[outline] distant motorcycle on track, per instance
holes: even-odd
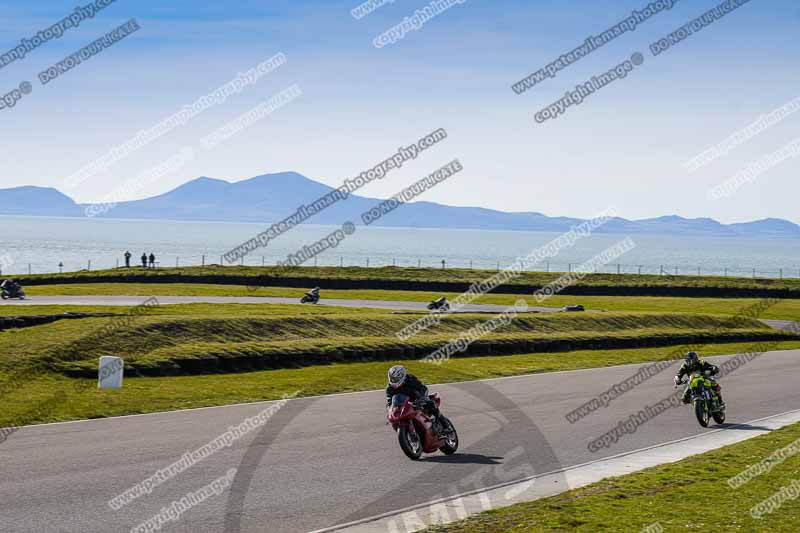
[[[446,298],[447,297],[441,297],[431,302],[427,305],[427,309],[432,311],[436,310],[440,310],[444,312],[450,312],[450,305]]]
[[[315,288],[308,292],[301,298],[300,302],[303,304],[308,303],[317,304],[320,300],[319,288]]]
[[[0,296],[3,300],[10,299],[16,299],[25,300],[25,294],[23,289],[19,284],[9,280],[4,280],[0,286]]]

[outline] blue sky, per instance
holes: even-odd
[[[0,96],[29,80],[34,90],[13,108],[0,110],[0,188],[29,184],[55,187],[80,201],[95,201],[189,146],[196,148],[196,158],[171,174],[136,190],[132,197],[157,195],[200,175],[235,181],[265,173],[294,170],[335,187],[433,130],[445,127],[450,137],[409,165],[362,190],[365,195],[386,197],[457,157],[465,171],[423,196],[426,200],[515,211],[537,211],[552,215],[590,216],[613,204],[629,219],[676,213],[688,217],[708,216],[728,222],[780,216],[800,223],[795,203],[800,158],[787,160],[725,200],[709,201],[707,190],[798,137],[799,112],[691,175],[683,163],[758,118],[800,96],[798,63],[800,4],[789,0],[754,0],[655,58],[647,47],[718,3],[683,0],[520,96],[510,90],[512,84],[650,3],[645,0],[496,1],[472,0],[456,5],[389,47],[374,48],[373,39],[429,2],[397,0],[356,21],[350,12],[360,1],[242,1],[201,5],[193,1],[118,0],[93,18],[0,70]],[[74,188],[65,186],[66,178],[89,162],[280,51],[289,62],[242,91]],[[75,10],[74,0],[0,3],[4,16],[0,22],[0,54]],[[562,97],[565,91],[611,68],[638,51],[644,53],[645,63],[556,119],[538,125],[533,114]],[[295,83],[304,94],[211,151],[201,150],[199,139]],[[136,18],[142,29],[44,86],[36,75],[131,18]]]

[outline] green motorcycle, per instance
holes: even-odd
[[[726,416],[726,409],[724,403],[721,403],[717,393],[718,385],[712,380],[700,373],[693,373],[689,376],[688,383],[691,401],[694,406],[696,417],[702,427],[707,427],[712,417],[717,424],[724,423]],[[687,383],[687,381],[676,382],[675,389],[679,386]]]

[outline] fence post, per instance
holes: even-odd
[[[418,268],[421,268],[421,259],[418,258]]]
[[[664,275],[664,272],[663,265],[660,265],[660,275]]]
[[[570,273],[572,272],[571,267],[571,263],[568,263],[568,272]]]
[[[724,277],[727,277],[727,273],[728,269],[729,268],[725,267],[724,272]]]
[[[642,265],[639,265],[638,268],[638,274],[641,275],[642,267]]]
[[[783,279],[783,270],[782,268],[778,271],[780,272],[779,277],[780,275],[780,279]]]
[[[28,275],[31,275],[31,265],[32,264],[28,263]]]
[[[701,276],[701,268],[702,267],[698,266],[698,276]]]
[[[244,256],[241,257],[240,265],[243,266],[244,266]]]
[[[176,256],[176,269],[179,265],[179,258],[180,257]]]
[[[678,273],[678,266],[675,266],[675,274],[677,277]]]
[[[119,268],[119,260],[117,257],[116,262],[116,268]]]
[[[618,262],[617,269],[617,274],[619,275],[621,272],[621,266]]]
[[[497,261],[497,264],[496,267],[498,273],[500,271],[499,262],[500,261]]]
[[[202,255],[201,258],[201,266],[204,266],[205,264],[205,255]]]
[[[340,256],[340,267],[343,267],[343,257]]]
[[[369,268],[370,262],[369,257],[367,257],[366,261],[366,265],[368,269]]]
[[[757,277],[756,276],[756,270],[757,269],[753,268],[753,278]]]
[[[223,266],[223,257],[224,256],[220,255],[220,263],[219,261],[220,266]]]
[[[473,262],[474,261],[470,260],[470,270],[474,269],[473,268]]]
[[[91,271],[91,260],[89,259],[88,261],[87,270]]]

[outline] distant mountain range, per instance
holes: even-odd
[[[98,214],[98,218],[155,219],[269,223],[281,220],[293,213],[300,205],[307,205],[330,192],[332,188],[293,172],[262,175],[235,183],[204,177],[190,181],[165,194],[141,200],[122,202],[106,213]],[[535,212],[507,212],[475,207],[457,207],[421,201],[406,204],[375,222],[374,226],[433,228],[444,228],[563,232],[582,220],[577,218],[551,217]],[[641,220],[612,219],[597,231],[604,233],[640,234],[664,234],[690,236],[725,237],[800,238],[800,226],[786,220],[773,218],[745,223],[724,224],[709,218],[688,219],[673,215]],[[0,215],[83,217],[88,204],[76,204],[71,198],[53,188],[26,186],[0,190]],[[337,225],[349,220],[360,225],[360,215],[383,200],[352,195],[348,199],[336,203],[309,219],[309,223]]]

